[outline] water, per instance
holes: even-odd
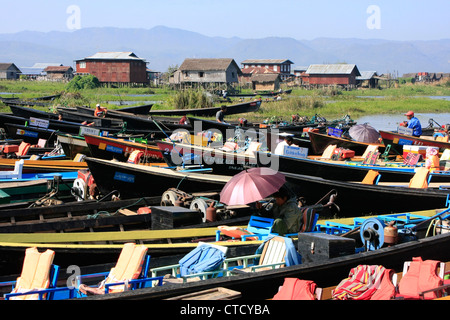
[[[401,114],[384,114],[380,115],[374,115],[364,116],[354,120],[359,124],[368,123],[373,127],[378,130],[389,131],[396,130],[400,123],[407,120],[405,115]],[[421,123],[423,128],[428,126],[430,118],[432,119],[440,125],[450,124],[450,113],[416,113],[415,115]],[[434,124],[436,127],[437,125],[435,122]]]

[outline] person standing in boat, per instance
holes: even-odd
[[[413,111],[409,111],[404,115],[406,116],[408,120],[403,122],[402,125],[408,128],[413,129],[413,136],[421,136],[422,134],[422,127],[420,122],[419,119],[414,116],[414,112]]]
[[[219,110],[216,114],[216,120],[217,122],[226,124],[225,119],[224,121],[224,116],[226,112],[227,108],[224,104],[222,107],[221,105],[221,110]]]
[[[101,107],[100,104],[97,104],[95,109],[94,112],[94,116],[99,117],[105,117],[107,112],[107,108]]]

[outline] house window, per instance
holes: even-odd
[[[203,78],[204,76],[204,72],[199,72],[198,74],[200,78]]]
[[[232,72],[232,78],[235,78],[235,74],[236,73]]]
[[[79,67],[84,69],[85,67],[86,69],[86,62],[80,62],[79,65]]]
[[[277,65],[274,65],[273,68],[274,71],[277,71]]]
[[[185,71],[184,74],[185,77],[189,77],[189,72],[187,71]]]

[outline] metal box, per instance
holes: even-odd
[[[151,221],[152,229],[156,230],[159,229],[170,229],[183,226],[189,225],[198,224],[202,223],[202,214],[198,211],[191,210],[183,207],[173,206],[151,206]]]
[[[355,253],[355,246],[356,241],[353,239],[332,235],[321,233],[298,233],[298,251],[302,258],[302,263],[316,262],[347,255]]]

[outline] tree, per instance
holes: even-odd
[[[69,82],[66,88],[67,91],[76,91],[84,89],[94,89],[100,86],[100,84],[99,79],[92,75],[87,75],[83,76],[77,75]]]

